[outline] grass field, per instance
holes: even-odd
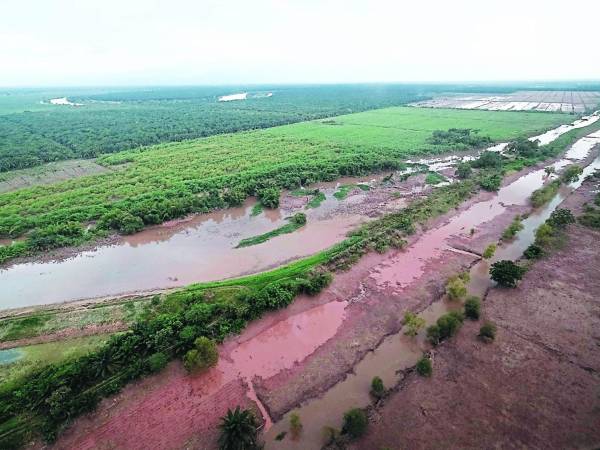
[[[116,211],[124,211],[140,218],[145,224],[156,223],[194,211],[202,211],[234,204],[249,195],[255,194],[262,186],[273,184],[280,188],[293,188],[303,184],[397,167],[406,158],[417,155],[437,153],[465,148],[434,145],[427,142],[433,131],[454,128],[473,128],[497,141],[511,139],[521,135],[527,135],[571,121],[572,117],[562,114],[442,110],[397,107],[342,116],[325,121],[321,120],[256,131],[231,134],[122,152],[101,158],[99,162],[116,170],[107,173],[70,180],[41,187],[28,188],[0,195],[0,236],[17,236],[28,230],[71,221],[83,223],[100,219],[105,214]],[[236,192],[233,199],[226,192]]]

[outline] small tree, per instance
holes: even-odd
[[[458,300],[463,298],[467,293],[467,289],[463,280],[459,277],[451,277],[446,286],[446,293],[451,300]]]
[[[501,286],[506,287],[516,287],[519,280],[521,280],[526,270],[525,268],[521,267],[509,260],[503,260],[495,263],[491,266],[490,272],[491,278]]]
[[[484,259],[490,259],[494,255],[497,248],[496,244],[492,243],[493,244],[489,244],[485,249],[482,256],[483,256]]]
[[[554,167],[553,166],[549,166],[544,168],[545,173],[549,176],[551,174],[555,173],[556,171]]]
[[[418,374],[424,377],[430,377],[432,374],[432,366],[431,361],[428,357],[423,357],[417,362],[416,366],[416,370]]]
[[[547,221],[548,224],[554,228],[560,229],[564,229],[570,224],[572,224],[576,222],[575,218],[569,209],[561,208],[552,212],[549,219]]]
[[[370,392],[373,397],[377,399],[381,399],[385,394],[385,387],[381,378],[377,376],[376,376],[372,379],[371,386],[371,390]]]
[[[524,251],[523,256],[527,259],[538,259],[542,257],[543,255],[543,250],[540,246],[535,244],[532,244]]]
[[[457,165],[455,174],[458,178],[463,179],[469,178],[472,172],[472,169],[470,164],[465,162],[462,162]]]
[[[342,433],[350,436],[350,438],[355,439],[363,435],[366,431],[368,424],[368,420],[366,415],[364,411],[358,408],[355,408],[350,410],[344,414],[344,420],[342,429]]]
[[[484,341],[486,342],[490,342],[494,340],[496,335],[496,327],[493,323],[489,322],[486,322],[481,326],[480,331],[478,336]]]
[[[569,165],[564,171],[561,177],[561,180],[565,183],[570,183],[578,180],[579,176],[583,171],[583,168],[577,165]]]
[[[290,432],[292,440],[298,440],[302,431],[303,427],[301,423],[300,416],[296,413],[292,413],[290,416]]]
[[[184,367],[189,371],[202,370],[214,366],[218,361],[219,356],[217,346],[215,342],[203,336],[201,336],[194,341],[194,348],[187,352],[184,357]]]
[[[464,306],[465,308],[465,317],[475,320],[479,319],[480,315],[480,310],[481,304],[479,298],[475,296],[470,296],[466,301]]]
[[[228,410],[226,415],[221,418],[221,422],[219,426],[220,432],[220,436],[218,441],[220,450],[257,450],[260,448],[258,444],[258,439],[257,422],[252,412],[248,410],[240,410],[239,405],[234,411]]]
[[[306,215],[303,213],[297,213],[291,218],[292,222],[298,225],[302,225],[306,224],[307,220]]]
[[[554,242],[555,238],[555,230],[551,225],[547,223],[543,223],[543,224],[539,226],[535,233],[535,244],[541,247],[545,247],[550,245]]]
[[[425,325],[426,321],[422,318],[411,312],[406,312],[404,318],[404,324],[406,327],[405,335],[412,336],[416,336],[419,332]]]

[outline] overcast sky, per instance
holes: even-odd
[[[525,80],[600,79],[599,39],[600,19],[600,0],[391,0],[296,0],[0,0],[0,85],[215,84],[330,82]]]

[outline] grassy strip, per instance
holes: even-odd
[[[254,217],[259,215],[263,212],[264,208],[261,202],[259,201],[253,206],[250,217]]]
[[[530,197],[530,201],[533,207],[537,208],[547,203],[555,196],[559,189],[561,185],[561,179],[557,179],[543,187],[534,191]]]
[[[370,187],[365,184],[360,183],[358,184],[351,184],[341,185],[335,193],[333,194],[336,199],[340,200],[344,200],[353,189],[358,188],[363,191],[369,191]]]
[[[324,193],[319,191],[313,197],[306,205],[306,209],[317,208],[321,205],[322,202],[326,200],[326,197]]]
[[[306,224],[306,217],[303,213],[298,213],[290,219],[290,223],[269,232],[256,236],[244,239],[240,241],[236,248],[241,248],[261,244],[279,235],[292,233]]]
[[[437,172],[431,172],[431,171],[427,173],[425,181],[426,184],[435,185],[444,182],[448,181],[447,178]]]

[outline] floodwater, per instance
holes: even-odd
[[[0,350],[0,365],[7,365],[17,361],[23,357],[23,352],[19,349],[8,349],[4,350]]]
[[[299,407],[289,412],[265,433],[266,449],[320,449],[324,443],[323,426],[341,428],[343,414],[351,408],[365,407],[371,403],[370,384],[374,376],[380,376],[387,387],[396,384],[400,372],[414,366],[423,353],[430,349],[423,330],[414,339],[404,335],[404,330],[385,339],[380,346],[365,356],[347,377],[318,398],[308,400]],[[476,203],[444,225],[424,234],[420,239],[397,257],[373,270],[371,276],[383,287],[407,285],[422,274],[425,261],[439,257],[444,249],[449,249],[450,240],[456,235],[469,233],[471,228],[482,225],[500,214],[511,204],[524,205],[533,191],[542,186],[547,177],[543,170],[537,170],[518,179],[504,188],[492,200]],[[552,201],[533,212],[523,222],[524,227],[512,241],[499,247],[493,258],[488,261],[482,259],[470,269],[471,280],[468,287],[469,294],[482,296],[493,283],[489,277],[489,265],[500,259],[517,259],[534,240],[537,227],[543,223],[572,190],[580,186],[585,177],[600,168],[600,155],[594,161],[585,167],[583,173],[578,180],[562,188]],[[460,302],[452,302],[443,297],[418,314],[426,321],[427,326],[434,323],[442,315],[461,306]],[[280,432],[289,431],[290,414],[299,414],[303,427],[301,438],[295,441],[286,436],[282,442],[273,440]],[[587,137],[579,141],[578,151],[568,154],[573,159],[584,159],[596,144]],[[555,167],[562,167],[574,161],[562,160],[555,163]],[[587,153],[580,149],[587,146]]]
[[[280,210],[267,210],[255,217],[251,216],[253,203],[250,199],[244,206],[211,213],[193,216],[184,221],[173,221],[124,238],[121,243],[84,252],[63,261],[19,264],[0,271],[0,283],[2,290],[0,309],[52,303],[187,285],[193,282],[212,281],[263,271],[291,260],[317,253],[344,239],[348,231],[367,219],[359,215],[330,215],[329,210],[341,202],[329,199],[320,208],[305,211],[309,221],[304,227],[292,233],[279,236],[259,245],[235,249],[240,240],[267,232],[287,223]]]

